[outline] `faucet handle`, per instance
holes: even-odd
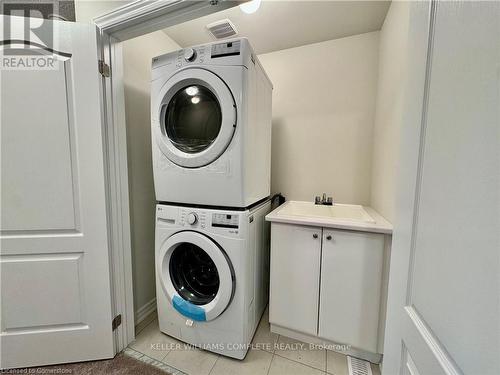
[[[326,204],[329,205],[333,205],[333,197],[328,197],[327,200]]]
[[[315,203],[316,205],[321,204],[321,198],[320,196],[316,196],[315,199]]]

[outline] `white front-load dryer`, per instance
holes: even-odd
[[[253,336],[268,299],[269,257],[269,225],[265,220],[265,215],[270,212],[271,203],[267,201],[249,209],[241,210],[220,210],[158,204],[156,210],[156,274],[157,306],[159,325],[161,331],[187,343],[213,352],[240,359],[244,358],[248,350]]]
[[[152,65],[151,109],[153,167],[156,199],[161,202],[197,204],[211,206],[246,207],[270,195],[271,113],[272,86],[246,38],[229,41],[197,46],[153,58]]]

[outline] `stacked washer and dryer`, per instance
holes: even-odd
[[[271,207],[270,198],[271,114],[272,85],[246,38],[197,46],[153,58],[152,66],[152,150],[155,190],[158,203],[156,209],[156,274],[157,306],[160,330],[187,343],[215,352],[240,359],[244,358],[268,299],[269,228],[264,219]]]

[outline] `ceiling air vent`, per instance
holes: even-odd
[[[206,27],[209,33],[216,39],[223,39],[231,37],[237,35],[237,31],[233,23],[228,19],[224,19],[212,23],[207,25]]]

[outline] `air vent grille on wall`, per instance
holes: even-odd
[[[224,20],[217,21],[207,25],[206,27],[209,33],[216,39],[223,39],[231,37],[237,35],[237,31],[233,23],[228,19],[222,19]]]

